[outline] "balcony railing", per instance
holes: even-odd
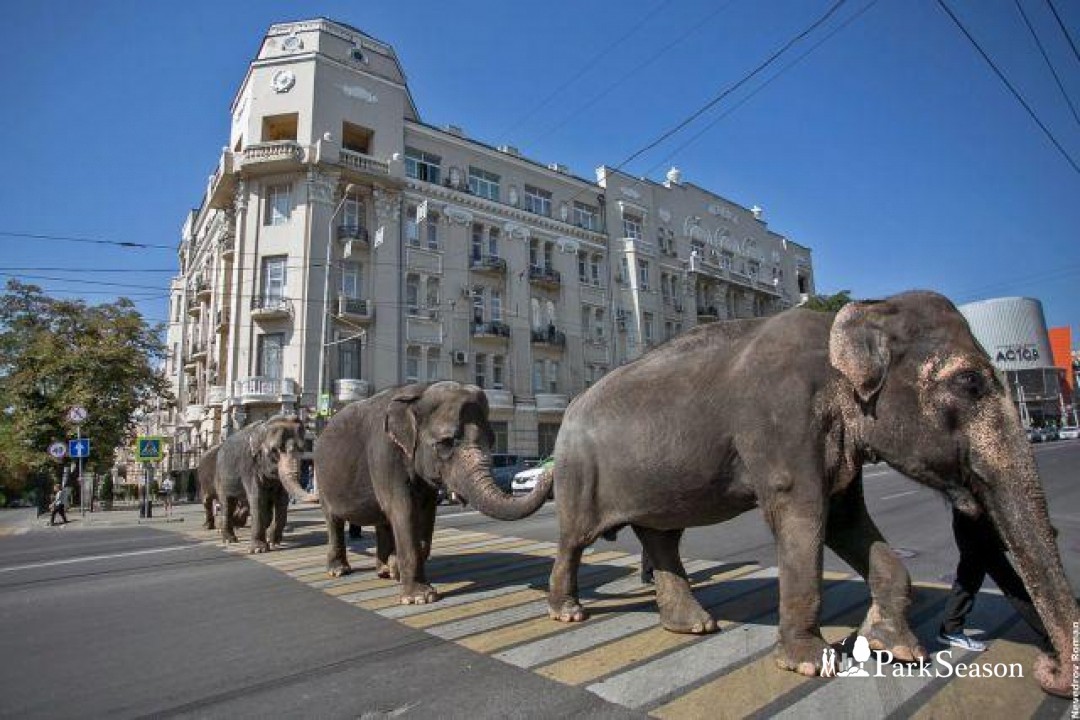
[[[562,348],[566,346],[566,336],[564,332],[556,330],[553,326],[546,329],[532,331],[532,342],[535,344],[545,344],[555,347]]]
[[[557,286],[561,284],[561,274],[557,271],[551,268],[538,266],[530,266],[529,271],[529,276],[530,280],[541,284],[545,284]]]
[[[226,395],[226,386],[222,385],[213,385],[208,387],[207,404],[210,406],[214,407],[223,405]]]
[[[264,164],[291,163],[298,163],[302,161],[304,156],[304,148],[295,141],[288,140],[259,143],[250,145],[243,149],[243,164],[246,166]]]
[[[371,394],[371,385],[368,381],[360,379],[339,379],[334,382],[334,392],[336,400],[341,403],[347,403],[368,398]]]
[[[366,299],[354,298],[343,295],[339,295],[337,299],[338,314],[342,316],[348,316],[359,319],[370,319],[371,315],[369,301]]]
[[[719,318],[719,313],[716,306],[708,305],[710,306],[698,307],[697,314],[699,320],[715,320]]]
[[[267,320],[285,318],[291,315],[292,309],[290,299],[277,296],[256,296],[252,298],[251,309],[252,317],[257,320]]]
[[[281,402],[295,402],[297,394],[297,385],[295,380],[287,378],[274,378],[262,376],[254,376],[235,381],[233,385],[233,396],[240,404],[271,404]]]
[[[369,234],[366,227],[355,225],[339,225],[337,229],[337,239],[344,244],[351,241],[354,246],[369,247]]]
[[[340,164],[351,170],[367,174],[384,176],[389,175],[389,168],[388,163],[368,155],[358,152],[341,148],[339,158]]]
[[[566,410],[569,400],[567,395],[555,393],[537,393],[535,396],[536,407],[538,412],[562,412]]]
[[[480,257],[472,257],[470,261],[470,266],[472,270],[479,272],[488,272],[501,274],[505,273],[507,266],[506,259],[497,256],[492,255]]]
[[[511,338],[511,328],[506,324],[500,321],[488,322],[490,323],[478,322],[473,322],[470,329],[472,337],[486,337]]]
[[[514,410],[514,397],[512,392],[508,390],[485,389],[484,392],[487,397],[490,409],[504,409]]]

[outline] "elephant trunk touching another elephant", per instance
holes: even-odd
[[[495,519],[509,521],[521,519],[532,514],[544,503],[553,484],[553,476],[550,470],[544,473],[537,482],[536,489],[523,498],[505,494],[497,485],[492,477],[490,456],[477,446],[461,450],[461,462],[449,475],[446,480],[447,487],[464,498],[481,513]]]

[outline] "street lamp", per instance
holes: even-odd
[[[334,240],[333,227],[335,219],[341,211],[349,197],[358,187],[351,183],[346,185],[341,199],[332,213],[328,222],[327,239],[324,274],[324,297],[319,362],[319,368],[318,391],[316,400],[317,416],[319,412],[319,405],[324,392],[328,375],[327,363],[328,365],[327,347],[329,342],[328,333],[328,322],[330,311],[331,252]]]

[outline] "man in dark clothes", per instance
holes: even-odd
[[[952,525],[954,536],[960,555],[954,582],[938,637],[940,643],[978,652],[985,650],[987,644],[968,637],[963,631],[966,618],[974,606],[975,598],[988,574],[1016,610],[1039,637],[1039,644],[1043,650],[1052,650],[1049,638],[1029,595],[1008,559],[1005,546],[993,525],[984,512],[974,519],[954,509]]]

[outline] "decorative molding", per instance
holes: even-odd
[[[442,212],[450,222],[457,223],[463,225],[470,225],[473,220],[473,214],[463,208],[447,204]]]
[[[289,92],[294,86],[296,81],[296,75],[290,70],[278,70],[272,77],[271,82],[271,86],[275,93],[281,94]]]
[[[376,216],[380,223],[384,223],[395,219],[396,215],[399,193],[395,192],[379,187],[373,187],[373,193]]]
[[[243,178],[238,179],[234,194],[234,207],[237,214],[247,211],[248,202],[246,182]]]
[[[642,196],[640,192],[635,189],[626,187],[620,187],[620,192],[627,197],[631,198],[635,200],[640,200]]]
[[[345,95],[351,98],[372,104],[378,104],[378,97],[373,93],[364,87],[355,85],[341,85],[340,88]]]
[[[339,199],[338,183],[339,175],[323,172],[315,168],[309,168],[307,179],[309,197],[312,202],[324,205],[330,205]]]
[[[530,240],[531,234],[528,227],[508,221],[505,224],[503,228],[508,237],[522,241]]]

